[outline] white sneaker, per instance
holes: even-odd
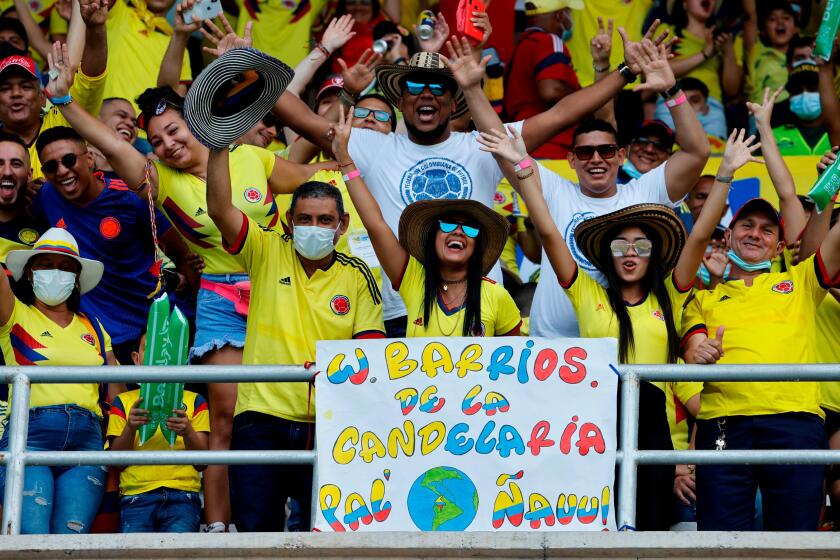
[[[218,521],[207,525],[204,529],[205,533],[226,533],[226,525],[222,522]]]

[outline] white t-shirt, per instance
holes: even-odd
[[[580,252],[575,242],[573,233],[578,224],[587,219],[603,215],[635,204],[656,203],[676,207],[680,201],[673,203],[668,196],[664,173],[666,162],[638,178],[619,186],[616,194],[608,198],[595,198],[584,195],[578,185],[541,166],[539,168],[543,191],[549,211],[569,247],[571,254],[580,267],[599,282],[605,285],[605,278]],[[574,309],[559,282],[543,250],[540,276],[531,307],[530,326],[532,336],[555,338],[580,336]]]
[[[381,209],[384,219],[397,236],[399,221],[403,210],[413,202],[431,199],[473,199],[493,208],[495,190],[503,176],[492,154],[480,150],[476,139],[477,133],[453,133],[443,142],[433,145],[422,145],[412,142],[406,134],[386,134],[365,129],[354,129],[349,139],[349,153]],[[383,315],[386,320],[406,315],[405,305],[383,273]],[[501,284],[502,279],[500,267],[497,263],[488,276]],[[512,125],[521,130],[522,122]]]

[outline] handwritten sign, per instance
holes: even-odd
[[[615,468],[617,375],[610,367],[618,352],[615,339],[532,339],[511,337],[479,339],[470,338],[321,341],[317,344],[316,412],[318,499],[315,529],[323,531],[358,531],[615,530],[613,481]]]

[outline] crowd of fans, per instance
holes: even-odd
[[[197,0],[4,0],[0,28],[0,255],[0,345],[6,365],[142,365],[151,300],[166,291],[192,322],[190,361],[205,364],[300,364],[314,361],[317,339],[470,336],[616,337],[621,363],[839,363],[840,233],[832,203],[819,213],[794,182],[784,156],[821,155],[818,173],[832,166],[840,139],[838,59],[814,56],[814,40],[826,3],[821,0],[494,0],[483,13],[455,1],[332,0],[222,1],[225,15],[204,22],[187,17]],[[25,533],[157,532],[309,530],[312,469],[298,466],[224,466],[48,467],[26,467],[23,522]],[[840,391],[836,382],[671,383],[642,384],[639,445],[643,449],[840,449]],[[635,529],[813,530],[833,525],[825,503],[840,499],[839,470],[810,466],[679,465],[641,467]],[[314,388],[307,383],[212,383],[188,387],[165,427],[177,435],[174,447],[158,432],[142,449],[311,449],[314,444]],[[227,149],[209,148],[194,135],[183,97],[206,63],[238,47],[252,47],[295,68],[294,76],[271,111]],[[135,386],[33,385],[27,446],[29,450],[132,450],[149,415]],[[780,205],[756,198],[731,209],[728,195],[738,169],[749,163],[765,165]],[[578,180],[569,181],[540,161],[565,159]],[[703,174],[714,154],[716,173]]]

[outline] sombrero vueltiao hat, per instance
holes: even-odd
[[[604,258],[611,258],[610,254],[602,255],[599,251],[606,236],[615,234],[618,229],[633,225],[644,227],[656,233],[659,238],[659,255],[652,255],[660,260],[665,271],[674,269],[686,240],[686,229],[674,211],[667,206],[658,204],[637,204],[597,217],[583,221],[575,228],[574,235],[575,243],[587,259],[602,273],[606,270]]]
[[[437,75],[447,79],[456,85],[456,92],[454,98],[456,102],[456,107],[451,116],[455,118],[460,116],[467,112],[468,108],[463,92],[457,84],[452,73],[446,66],[438,53],[426,52],[418,52],[413,55],[407,65],[382,65],[376,69],[376,76],[377,82],[382,91],[391,104],[398,108],[403,89],[402,79],[412,74],[426,74]]]
[[[31,258],[40,254],[53,253],[69,257],[77,261],[81,267],[79,278],[80,293],[83,294],[93,289],[100,282],[104,269],[103,262],[80,257],[78,245],[74,237],[66,229],[54,227],[46,231],[35,243],[32,249],[26,250],[14,250],[9,252],[6,258],[6,267],[12,274],[15,280],[19,281],[22,277],[24,268]]]
[[[259,51],[249,48],[237,48],[226,52],[205,68],[193,83],[185,99],[184,117],[193,135],[203,144],[212,149],[220,149],[228,146],[262,119],[271,109],[293,78],[295,72],[284,63]]]
[[[455,199],[439,199],[435,200],[425,200],[412,203],[402,213],[399,223],[399,240],[402,246],[421,263],[426,263],[425,243],[430,230],[437,227],[437,220],[441,217],[453,214],[462,214],[468,217],[478,225],[485,242],[484,252],[482,256],[482,274],[486,275],[496,264],[506,243],[509,227],[507,220],[493,210],[478,201]]]

